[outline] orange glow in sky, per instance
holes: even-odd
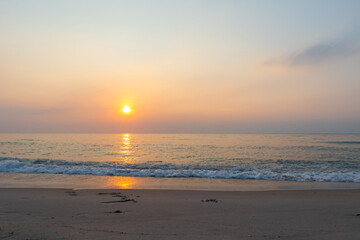
[[[201,1],[165,1],[162,5],[154,1],[113,1],[109,3],[81,1],[53,2],[42,0],[40,5],[29,1],[0,1],[0,28],[7,32],[0,37],[0,133],[195,133],[360,133],[360,113],[359,108],[360,76],[360,33],[358,29],[360,1],[334,1],[330,4],[323,0],[309,2],[279,0],[279,4],[273,4],[268,1]],[[291,21],[284,21],[291,12]]]

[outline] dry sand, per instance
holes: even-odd
[[[6,188],[0,190],[0,239],[183,239],[314,239],[318,240],[341,239],[360,240],[360,205],[360,190],[308,190],[242,192],[206,191],[134,190],[78,190],[56,189],[22,189]]]

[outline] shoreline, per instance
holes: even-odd
[[[75,189],[141,189],[164,190],[183,190],[206,191],[259,191],[282,190],[308,190],[323,189],[327,190],[346,189],[360,189],[360,183],[338,182],[310,182],[288,181],[257,180],[237,179],[224,179],[202,178],[167,178],[145,177],[130,177],[108,176],[86,175],[41,174],[27,173],[0,173],[0,188],[52,188]]]
[[[205,191],[183,190],[97,189],[85,190],[33,188],[0,188],[0,238],[13,239],[158,239],[278,239],[306,239],[315,240],[330,239],[358,239],[360,235],[360,190],[288,190],[266,191]]]

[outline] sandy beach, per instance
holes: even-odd
[[[297,240],[360,240],[360,28],[360,0],[334,1],[275,0],[239,1],[234,0],[106,1],[84,0],[72,1],[26,0],[0,1],[0,184],[0,240],[261,240],[274,239]]]
[[[81,190],[59,189],[2,188],[0,192],[0,239],[280,239],[360,239],[360,190],[301,190],[279,191],[208,191],[158,190]]]

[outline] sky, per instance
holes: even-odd
[[[273,0],[205,0],[184,1],[180,0],[66,1],[2,0],[0,7],[0,133],[17,133],[360,133],[360,13],[360,1],[320,0]],[[133,110],[131,114],[122,114],[121,109],[128,104]]]

